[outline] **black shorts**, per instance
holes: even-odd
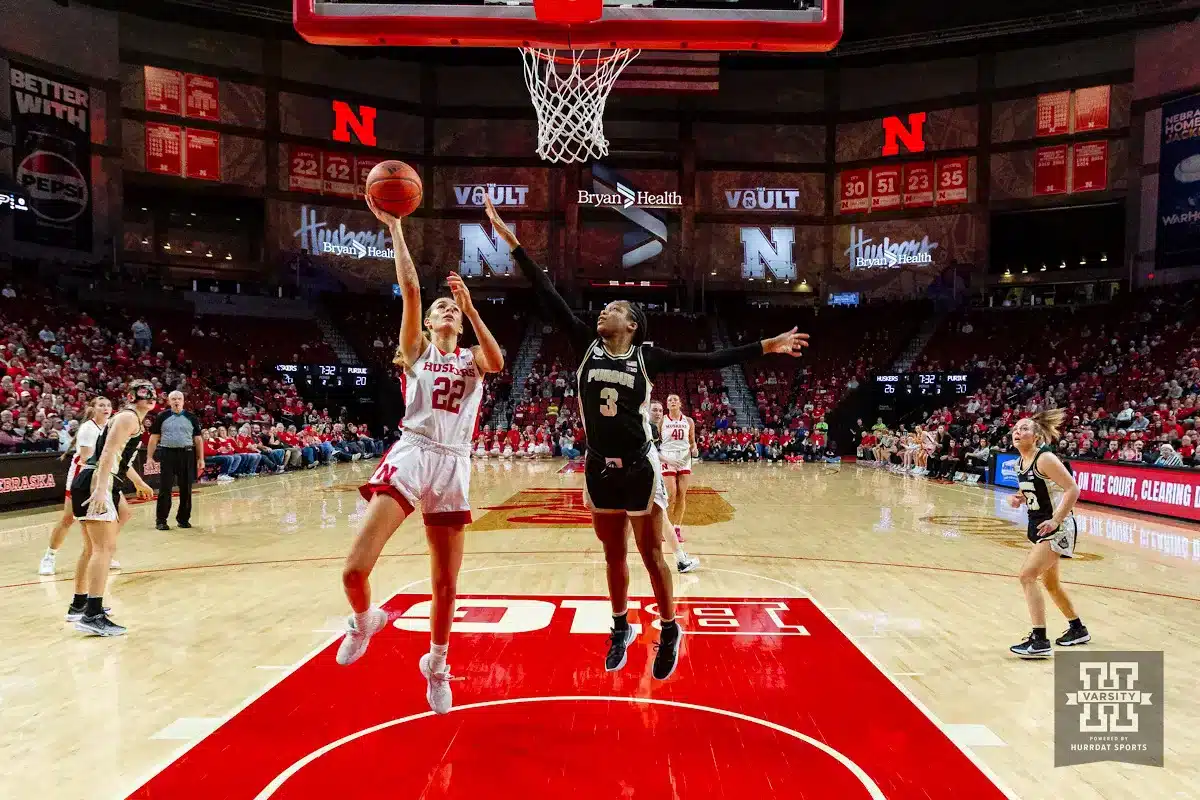
[[[1038,526],[1046,519],[1029,519],[1027,527],[1027,538],[1033,544],[1037,544],[1043,541],[1048,541],[1052,551],[1066,557],[1073,558],[1078,534],[1078,529],[1076,519],[1072,514],[1060,525],[1058,529],[1048,536],[1039,535]]]
[[[589,451],[585,464],[585,487],[584,498],[586,506],[593,511],[614,513],[625,512],[632,516],[640,516],[650,514],[656,505],[665,509],[667,505],[666,490],[661,475],[661,466],[657,451],[652,448],[646,454],[630,459],[609,459]]]
[[[73,480],[70,489],[73,514],[76,520],[99,521],[115,521],[122,496],[122,482],[114,477],[109,508],[102,513],[94,509],[90,511],[85,507],[92,491],[92,477],[94,473],[94,468],[88,467],[80,470]]]

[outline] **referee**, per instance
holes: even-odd
[[[180,492],[180,502],[176,519],[180,528],[190,528],[190,518],[192,506],[191,487],[197,476],[204,469],[204,447],[199,420],[190,412],[184,410],[184,394],[173,390],[168,396],[169,410],[160,413],[151,424],[146,463],[153,461],[157,453],[161,465],[160,480],[156,510],[156,528],[163,531],[171,530],[166,521],[170,513],[174,484],[178,481]]]

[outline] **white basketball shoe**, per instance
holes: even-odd
[[[431,654],[427,653],[420,658],[419,666],[421,673],[427,681],[427,690],[426,697],[431,709],[439,715],[448,713],[452,707],[452,694],[450,683],[453,679],[447,663],[440,672],[433,672],[430,664]]]
[[[340,645],[335,659],[339,665],[349,665],[361,658],[368,646],[370,638],[384,628],[388,622],[387,614],[381,608],[373,607],[368,612],[369,616],[364,630],[359,630],[353,615],[349,619],[347,632]]]

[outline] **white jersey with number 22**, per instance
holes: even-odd
[[[459,348],[444,354],[434,344],[429,344],[414,364],[404,370],[402,377],[406,407],[403,423],[404,431],[418,434],[434,442],[450,445],[470,444],[474,434],[484,386],[483,378],[470,348]]]

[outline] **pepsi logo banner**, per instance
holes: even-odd
[[[1081,491],[1080,500],[1200,522],[1200,472],[1178,469],[1144,467],[1106,462],[1077,461],[1073,463],[1076,479]]]
[[[14,237],[20,241],[88,251],[92,250],[93,238],[90,162],[90,100],[87,86],[13,64],[10,69],[10,87],[14,134],[14,165],[16,182],[29,199],[33,213],[20,215],[14,219]]]

